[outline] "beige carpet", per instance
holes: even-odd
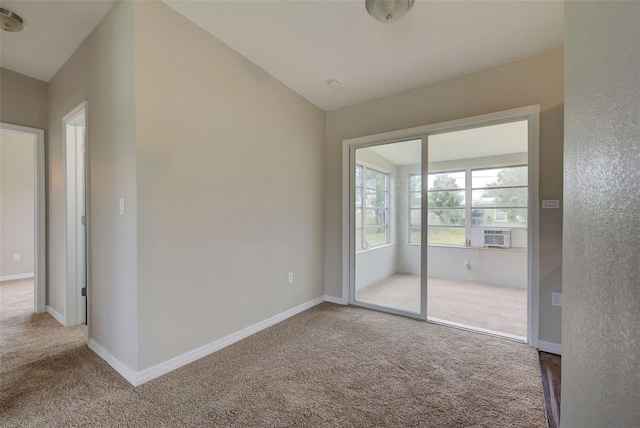
[[[86,347],[83,328],[65,329],[47,315],[29,316],[30,304],[24,283],[14,282],[0,285],[2,348],[0,376],[0,426],[128,426],[145,427],[168,426],[302,427],[313,426],[360,427],[546,427],[537,352],[528,346],[501,339],[356,308],[325,303],[198,361],[136,388],[132,387]]]
[[[527,296],[526,289],[485,283],[434,277],[428,277],[427,314],[431,317],[518,336],[527,337]],[[420,277],[416,275],[404,274],[395,274],[358,291],[357,300],[368,302],[419,313]]]

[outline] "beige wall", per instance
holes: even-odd
[[[327,295],[340,297],[342,272],[341,257],[341,192],[342,140],[349,138],[414,127],[540,103],[540,199],[562,199],[563,101],[563,52],[559,50],[542,55],[506,64],[327,113],[326,122],[325,167],[325,286]],[[561,291],[562,210],[540,210],[540,340],[560,344],[561,310],[551,306],[550,295],[552,291]]]
[[[45,129],[47,125],[46,112],[46,96],[47,84],[39,80],[31,78],[4,68],[0,68],[0,122],[15,124],[40,129]]]
[[[561,422],[563,427],[637,427],[640,423],[640,267],[638,261],[640,222],[638,213],[640,198],[640,2],[565,2],[565,82],[566,86],[565,165],[565,204],[563,260],[564,297]]]
[[[65,256],[64,179],[64,153],[62,118],[84,100],[88,100],[88,147],[90,187],[89,212],[90,253],[89,272],[90,338],[105,348],[130,368],[135,369],[137,364],[137,247],[136,174],[133,29],[134,25],[134,5],[131,1],[117,4],[50,82],[48,102],[49,116],[49,136],[47,157],[48,235],[48,304],[61,313],[64,307]],[[118,215],[118,202],[120,198],[126,198],[127,210],[124,216]]]
[[[33,274],[34,270],[34,159],[34,136],[1,130],[0,135],[0,277],[25,274]],[[15,253],[20,254],[20,261],[14,261],[12,257]]]
[[[323,295],[323,153],[324,113],[313,105],[163,3],[136,2],[136,74],[139,295],[140,348],[139,369],[143,369],[213,341]],[[295,283],[289,285],[287,275],[293,270]]]

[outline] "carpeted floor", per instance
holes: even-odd
[[[185,426],[288,427],[292,426],[387,427],[546,427],[537,351],[532,348],[515,342],[356,308],[325,303],[135,389],[85,346],[85,331],[83,327],[64,328],[48,315],[30,315],[29,283],[14,281],[0,284],[1,335],[0,386],[0,426]]]
[[[526,338],[527,332],[527,289],[446,278],[428,277],[427,310],[428,317],[469,325]],[[404,274],[395,274],[358,291],[358,300],[419,313],[420,277],[416,275]]]

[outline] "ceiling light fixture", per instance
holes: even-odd
[[[7,9],[0,8],[0,18],[1,26],[3,31],[12,32],[17,32],[22,31],[23,27],[23,21],[21,17]]]
[[[368,13],[376,20],[383,23],[392,23],[398,20],[408,12],[414,4],[414,0],[365,0],[365,6]]]

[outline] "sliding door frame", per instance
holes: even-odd
[[[523,120],[528,120],[528,214],[527,283],[527,344],[538,347],[539,323],[539,161],[539,104],[524,107],[422,126],[343,140],[342,155],[342,303],[355,305],[419,319],[427,320],[426,303],[427,244],[421,246],[421,290],[421,314],[417,314],[364,303],[355,301],[355,246],[353,229],[355,212],[352,179],[355,175],[355,150],[359,148],[405,141],[415,139],[422,139],[422,174],[426,177],[428,165],[428,157],[427,140],[429,135],[462,130]],[[422,198],[422,242],[427,243],[426,198]],[[427,180],[423,180],[423,195],[425,190]]]
[[[356,254],[355,247],[355,188],[353,180],[355,176],[356,158],[356,150],[369,147],[405,142],[411,140],[421,139],[421,173],[425,174],[428,163],[428,155],[426,135],[409,138],[391,139],[371,141],[362,141],[354,142],[343,145],[343,168],[347,168],[347,174],[343,176],[343,207],[347,208],[347,221],[346,226],[343,219],[343,249],[345,238],[347,242],[348,268],[347,293],[344,292],[344,281],[343,285],[343,296],[349,296],[344,302],[352,305],[426,321],[427,320],[426,307],[427,290],[426,285],[426,275],[421,275],[421,301],[419,313],[356,300],[355,279]],[[426,246],[421,246],[421,273],[426,267],[426,256],[427,250]],[[423,198],[421,215],[422,223],[426,223],[427,213],[427,200]],[[427,229],[423,227],[421,230],[422,240],[426,240]],[[423,192],[426,188],[426,181],[422,181]],[[345,203],[345,190],[347,194]],[[345,271],[343,267],[343,276]]]

